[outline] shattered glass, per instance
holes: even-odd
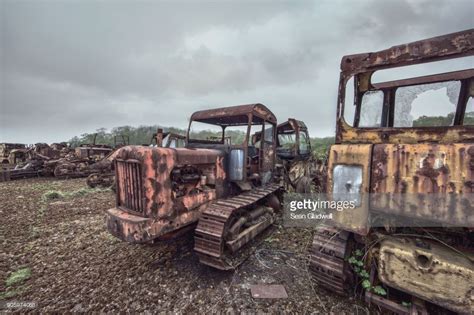
[[[455,113],[461,85],[460,81],[450,81],[445,82],[417,85],[413,86],[399,87],[396,92],[395,98],[394,127],[408,127],[431,126],[449,126],[453,124]]]
[[[382,114],[384,93],[381,91],[369,91],[364,94],[362,98],[360,114],[359,127],[380,127]]]
[[[472,97],[470,97],[467,103],[464,117],[463,124],[464,125],[474,125],[474,98]]]
[[[354,118],[355,114],[354,97],[354,78],[352,77],[347,81],[345,94],[344,109],[344,118],[345,122],[352,126],[353,126]]]

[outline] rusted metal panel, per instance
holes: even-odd
[[[362,234],[366,234],[368,230],[367,224],[369,207],[368,200],[368,194],[370,190],[371,158],[372,160],[372,145],[366,144],[350,144],[346,145],[331,145],[328,163],[328,173],[327,190],[330,197],[334,192],[334,184],[337,178],[334,178],[334,170],[337,165],[348,166],[359,166],[362,170],[362,183],[359,190],[360,196],[360,205],[354,209],[347,209],[341,212],[335,213],[333,221],[342,228]]]
[[[350,75],[373,70],[410,65],[411,64],[427,62],[470,55],[474,55],[474,29],[471,29],[463,31],[400,45],[376,52],[348,55],[343,57],[341,63],[341,69],[346,75]]]
[[[409,308],[404,306],[400,304],[373,293],[369,291],[365,291],[365,301],[370,304],[375,304],[384,309],[394,313],[395,314],[400,315],[419,314],[421,313],[411,313]]]
[[[235,120],[237,116],[246,116],[250,114],[273,123],[277,122],[276,118],[274,115],[265,105],[257,103],[257,104],[240,105],[199,111],[195,112],[191,117],[191,121],[204,121],[210,123],[226,125],[232,125],[236,123],[243,123]]]
[[[448,128],[430,127],[408,128],[355,128],[350,126],[341,119],[337,121],[338,127],[338,133],[336,139],[338,143],[402,143],[413,144],[421,142],[436,142],[442,144],[446,144],[458,142],[474,142],[474,126],[452,126]]]
[[[154,148],[139,146],[129,146],[119,149],[116,154],[117,202],[117,208],[109,210],[107,218],[113,222],[108,225],[112,233],[125,240],[137,242],[143,242],[157,237],[169,231],[195,222],[199,217],[200,211],[212,201],[217,198],[215,186],[223,182],[225,175],[223,168],[223,153],[217,150],[203,149],[198,150],[182,149]],[[137,216],[135,221],[139,222],[133,226],[121,220],[131,221],[130,216]],[[146,217],[144,221],[139,218]],[[205,171],[207,175],[202,177]],[[211,177],[209,182],[207,176]]]
[[[474,256],[468,253],[462,254],[447,247],[434,242],[425,241],[409,238],[398,239],[393,237],[386,237],[381,243],[379,252],[380,256],[378,264],[379,278],[385,284],[447,308],[451,310],[465,314],[474,314],[474,300],[472,295],[474,288],[474,270],[473,266]]]
[[[445,143],[474,141],[474,126],[462,126],[463,106],[469,96],[473,96],[473,83],[474,70],[470,69],[415,78],[372,84],[371,79],[373,73],[378,70],[454,58],[474,55],[474,28],[464,31],[397,46],[382,51],[346,56],[342,57],[338,99],[337,120],[336,143],[415,143],[427,141]],[[393,102],[396,89],[402,86],[408,86],[440,82],[449,80],[464,81],[463,94],[459,101],[455,124],[451,128],[435,127],[393,128],[393,113]],[[358,128],[358,116],[362,96],[367,91],[383,91],[386,98],[384,102],[389,117],[383,117],[386,121],[381,128]],[[353,127],[346,123],[343,116],[345,103],[346,84],[353,75],[355,80],[355,93],[356,113]]]
[[[113,208],[106,211],[106,221],[107,227],[110,233],[118,238],[131,243],[142,243],[149,242],[159,237],[187,226],[194,223],[199,219],[202,209],[197,209],[186,213],[182,213],[176,220],[171,221],[151,218],[135,215],[117,208]],[[202,204],[201,208],[208,206]]]
[[[372,164],[371,209],[387,213],[422,219],[459,226],[474,227],[474,217],[472,212],[474,208],[474,195],[471,185],[474,181],[474,176],[472,164],[474,160],[474,145],[468,144],[447,144],[441,145],[424,143],[426,144],[375,144]],[[422,198],[426,194],[431,194],[432,198]]]

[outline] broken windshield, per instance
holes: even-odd
[[[397,88],[395,98],[394,127],[411,127],[434,126],[451,126],[453,125],[461,84],[459,81],[443,82],[402,87]]]

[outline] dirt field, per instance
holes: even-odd
[[[109,235],[104,225],[104,210],[114,205],[114,194],[110,191],[85,189],[85,179],[63,180],[41,179],[30,179],[0,183],[1,248],[0,281],[1,301],[36,302],[36,308],[15,308],[16,311],[62,312],[67,311],[170,311],[184,313],[198,313],[238,311],[251,312],[262,311],[266,312],[331,313],[368,313],[367,309],[357,301],[333,295],[311,284],[306,266],[305,251],[311,240],[311,231],[302,229],[285,229],[276,225],[275,231],[241,267],[233,272],[220,272],[200,264],[192,249],[193,241],[192,232],[176,240],[152,245],[133,245],[122,242]],[[285,299],[259,300],[251,298],[249,286],[253,284],[281,284],[285,286],[289,297]]]

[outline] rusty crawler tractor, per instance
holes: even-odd
[[[109,231],[117,237],[125,241],[135,243],[145,243],[187,227],[197,224],[195,231],[195,250],[199,257],[201,263],[223,270],[232,269],[242,262],[257,237],[274,222],[275,216],[274,210],[278,210],[280,203],[278,196],[281,186],[274,182],[275,149],[276,139],[276,118],[268,108],[261,104],[252,104],[199,111],[194,113],[191,118],[187,134],[186,148],[168,148],[133,146],[125,147],[119,150],[115,162],[117,188],[116,207],[106,211],[106,220]],[[264,132],[265,136],[258,147],[250,144],[250,135],[256,131]],[[244,138],[233,137],[230,144],[225,144],[225,138],[237,129],[241,130]],[[220,134],[220,139],[208,141],[210,129],[212,135]]]
[[[474,197],[474,128],[472,119],[474,110],[474,69],[464,70],[386,82],[376,82],[373,73],[386,69],[463,57],[471,59],[474,54],[474,29],[411,43],[376,52],[342,57],[338,101],[336,144],[331,147],[329,152],[327,190],[334,199],[340,194],[355,195],[356,209],[336,213],[334,221],[336,228],[319,229],[314,238],[311,251],[310,266],[316,281],[322,286],[336,293],[344,294],[359,284],[367,302],[376,304],[392,312],[403,314],[425,313],[441,308],[460,313],[474,314]],[[354,87],[354,119],[347,119],[347,113],[353,106],[345,98],[353,96],[345,90]],[[437,98],[430,98],[429,105],[418,103],[430,91],[438,91]],[[346,84],[352,78],[352,85]]]

